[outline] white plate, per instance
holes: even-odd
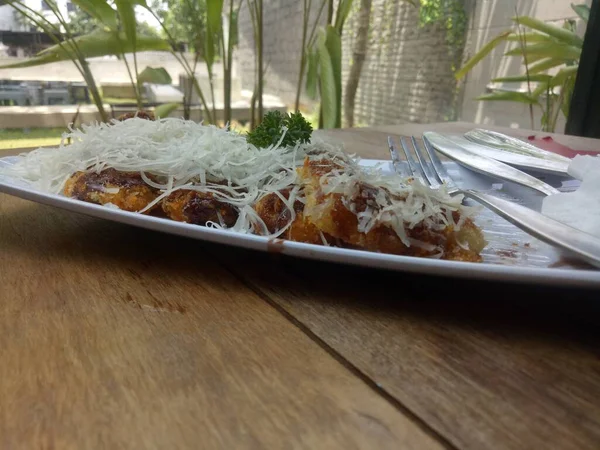
[[[560,285],[600,287],[600,272],[588,266],[571,265],[565,257],[552,247],[528,235],[484,208],[475,222],[482,228],[489,243],[483,253],[484,263],[470,263],[392,255],[363,251],[321,246],[243,234],[183,223],[104,207],[56,195],[51,195],[32,190],[13,180],[0,176],[0,191],[29,200],[100,218],[167,233],[218,243],[312,259],[398,271],[451,276],[456,277]],[[445,163],[449,173],[459,185],[492,193],[518,202],[537,210],[541,208],[542,196],[535,191],[510,183],[496,184],[491,178],[471,172],[454,163]],[[363,165],[380,165],[385,170],[392,170],[388,161],[362,160]],[[545,181],[556,186],[561,186],[561,179],[547,176]],[[0,165],[11,165],[15,157],[0,158]]]

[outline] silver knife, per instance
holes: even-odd
[[[529,168],[562,176],[568,176],[567,169],[572,159],[539,148],[524,141],[493,131],[479,129],[475,129],[465,133],[464,136],[447,136],[452,140],[458,143],[467,149],[475,151],[503,162],[523,168]]]
[[[435,132],[425,132],[424,135],[433,146],[441,153],[450,158],[475,171],[500,180],[509,181],[534,189],[546,195],[551,195],[559,193],[557,189],[538,179],[504,163],[469,150],[440,134]]]

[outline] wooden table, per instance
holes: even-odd
[[[508,449],[600,449],[599,292],[459,280],[385,272],[306,261],[198,242],[104,221],[0,194],[0,447],[9,449],[162,448],[237,448]],[[404,126],[329,132],[331,136],[344,140],[349,151],[365,156],[386,158],[386,135],[419,133],[423,126]],[[580,149],[600,149],[600,141],[556,137]],[[448,124],[426,128],[461,130],[471,125]]]

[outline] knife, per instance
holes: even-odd
[[[464,137],[460,136],[446,136],[463,147],[475,151],[503,162],[523,168],[530,168],[539,171],[546,172],[561,176],[568,176],[567,170],[570,163],[571,159],[539,148],[526,142],[520,140],[497,132],[480,129],[474,129],[464,134]]]
[[[440,134],[435,132],[425,132],[424,135],[433,146],[441,153],[467,167],[472,170],[500,180],[509,181],[534,189],[546,195],[551,195],[559,193],[557,189],[538,179],[504,163],[471,151]]]

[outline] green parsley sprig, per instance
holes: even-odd
[[[288,129],[281,144],[282,147],[294,146],[298,143],[308,143],[313,130],[311,124],[304,118],[300,112],[289,114],[284,114],[277,110],[266,113],[260,125],[246,135],[247,142],[259,148],[265,148],[278,143],[284,131],[284,127]]]

